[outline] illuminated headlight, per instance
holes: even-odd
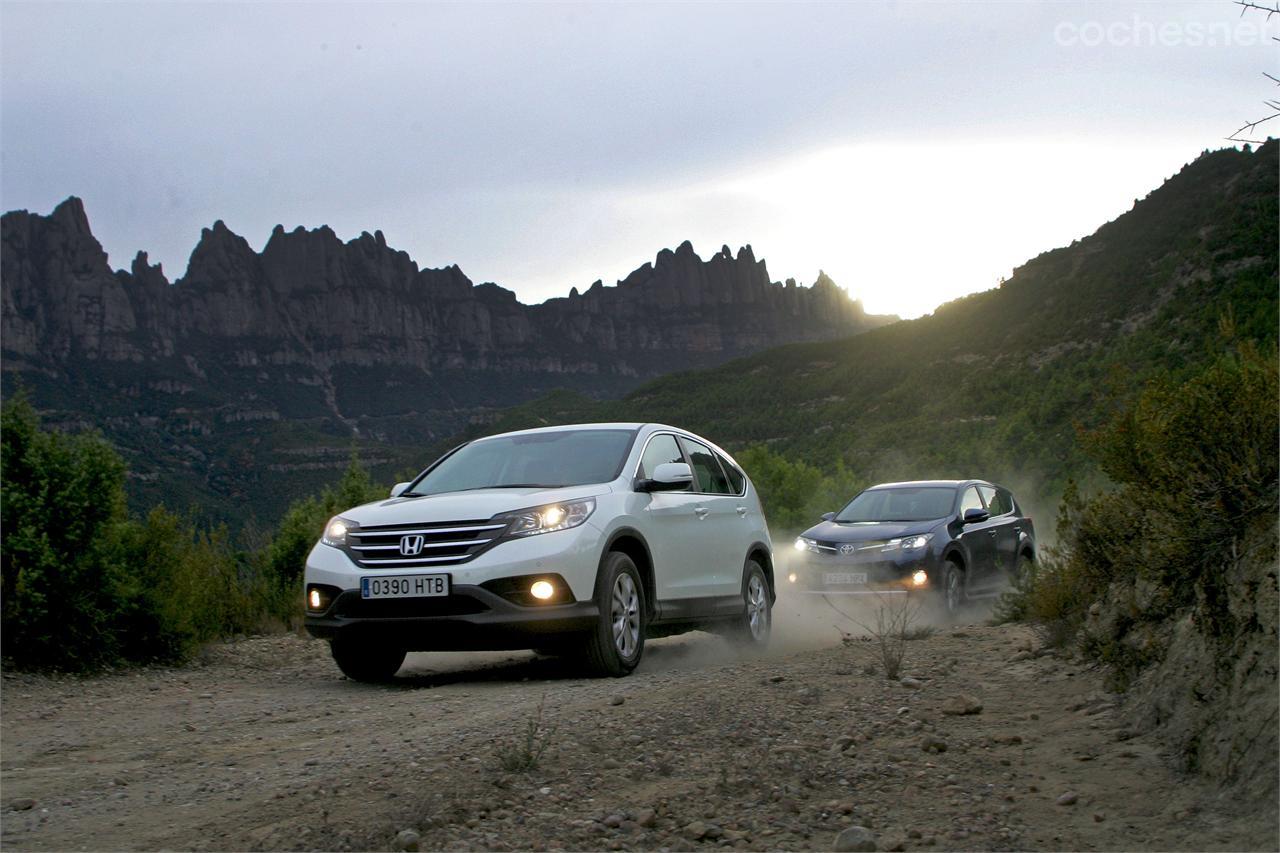
[[[327,524],[321,541],[325,544],[334,547],[341,547],[346,544],[348,532],[357,527],[355,523],[340,517],[334,517]]]
[[[816,541],[802,536],[796,539],[794,545],[795,549],[799,551],[807,551],[817,553],[819,549]]]
[[[797,575],[794,571],[788,574],[788,583],[796,583],[797,579]]]
[[[593,497],[580,500],[550,504],[519,511],[503,516],[514,520],[506,536],[527,536],[574,528],[584,523],[594,510],[596,505]]]
[[[890,540],[883,549],[885,551],[901,550],[906,551],[918,550],[926,547],[932,538],[932,533],[922,535]]]

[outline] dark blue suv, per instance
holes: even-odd
[[[825,514],[821,523],[805,531],[794,543],[801,559],[793,561],[788,580],[802,591],[830,595],[934,592],[949,615],[954,615],[968,600],[995,596],[1036,558],[1033,520],[1025,516],[1009,490],[982,480],[885,483],[864,490],[839,512]]]

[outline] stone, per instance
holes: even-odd
[[[920,680],[911,676],[904,676],[899,680],[899,684],[904,687],[911,689],[921,689],[925,684]]]
[[[842,830],[836,837],[833,849],[838,853],[867,853],[878,849],[875,833],[863,826],[855,825]]]
[[[620,706],[624,704],[625,698],[621,696],[613,696],[610,700],[610,705],[615,706]]]
[[[925,734],[920,741],[920,747],[925,752],[939,754],[948,751],[948,744],[940,738],[931,734]]]
[[[682,831],[685,838],[695,841],[700,840],[706,835],[707,829],[707,825],[701,821],[693,821],[685,826]]]
[[[24,811],[31,810],[36,804],[36,800],[31,798],[18,798],[10,801],[10,808],[15,811]]]
[[[642,808],[636,812],[634,818],[636,823],[641,827],[648,828],[653,826],[656,820],[656,811],[651,808]]]
[[[399,851],[407,851],[407,853],[413,853],[420,849],[420,837],[418,833],[411,829],[404,829],[397,833],[395,840],[395,849]]]
[[[941,709],[943,714],[955,716],[980,714],[983,710],[983,704],[974,697],[967,695],[961,695],[950,699],[944,703]]]
[[[1055,801],[1057,805],[1064,806],[1070,806],[1076,804],[1078,800],[1078,795],[1074,792],[1068,791],[1059,796]]]
[[[620,828],[624,820],[622,816],[618,814],[611,814],[606,816],[602,822],[606,827],[613,828]]]

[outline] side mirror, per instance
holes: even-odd
[[[833,512],[827,512],[822,514],[821,519],[824,521],[830,521],[834,519],[837,513]]]
[[[390,498],[396,498],[403,494],[411,484],[410,482],[401,482],[393,486],[390,492]]]
[[[693,482],[693,476],[690,466],[683,462],[672,462],[659,464],[655,469],[651,478],[640,481],[637,485],[637,491],[645,492],[674,491],[685,489]]]
[[[987,510],[978,508],[970,508],[963,513],[962,523],[967,524],[984,522],[989,519],[990,515]]]

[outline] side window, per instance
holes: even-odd
[[[642,478],[649,478],[659,464],[674,462],[685,462],[684,458],[676,442],[675,437],[669,434],[658,434],[650,440],[643,453],[638,474]]]
[[[978,491],[976,487],[970,486],[965,491],[962,497],[959,512],[961,518],[968,509],[984,509],[983,505],[979,497]]]
[[[680,441],[689,456],[694,478],[695,491],[710,494],[730,494],[729,483],[711,450],[701,443],[681,437]]]
[[[727,459],[719,454],[715,454],[728,479],[730,488],[733,494],[739,494],[743,493],[745,485],[745,478],[742,472],[732,463]]]
[[[989,512],[992,516],[1005,515],[1013,511],[1012,495],[1002,487],[983,491],[983,495],[987,502]],[[992,493],[990,495],[986,494],[988,490]]]
[[[989,513],[994,516],[999,514],[993,506],[995,499],[995,488],[988,486],[978,486],[978,490]]]

